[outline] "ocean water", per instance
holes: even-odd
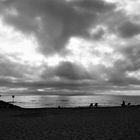
[[[54,96],[46,95],[33,95],[35,96],[28,95],[24,96],[26,95],[18,96],[20,95],[16,96],[15,96],[13,105],[14,104],[25,108],[36,108],[53,107],[59,107],[57,106],[66,107],[70,107],[89,106],[90,103],[94,103],[93,104],[97,102],[99,105],[100,106],[120,106],[123,100],[127,101],[126,102],[126,103],[131,102],[131,104],[136,105],[140,104],[140,96],[127,96],[109,95],[101,95],[83,96],[60,96],[52,95]],[[2,96],[1,99],[2,100],[10,102],[13,102],[13,100],[11,96]]]

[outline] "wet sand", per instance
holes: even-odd
[[[98,108],[94,109],[84,108],[47,109],[0,109],[0,140],[140,140],[140,107],[130,107],[128,108],[114,107],[106,108]]]

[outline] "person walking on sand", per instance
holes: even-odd
[[[96,109],[98,107],[98,103],[95,103],[94,106]]]
[[[131,104],[130,101],[127,105],[128,107],[132,105]]]
[[[121,105],[123,107],[127,106],[125,104],[125,102],[124,99]]]
[[[90,103],[89,108],[93,108],[93,103]]]

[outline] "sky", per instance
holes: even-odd
[[[140,95],[140,11],[140,0],[58,0],[0,0],[0,90],[1,94],[9,94],[14,93],[18,95],[27,94],[35,95],[38,94],[52,95],[56,94],[61,95],[92,95],[97,94]]]

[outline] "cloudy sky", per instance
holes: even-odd
[[[24,94],[64,94],[69,95],[102,94],[119,94],[140,95],[140,10],[140,0],[0,0],[0,92],[3,94],[11,93]]]

